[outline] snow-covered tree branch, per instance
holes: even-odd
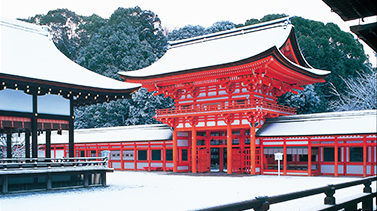
[[[366,110],[371,109],[377,109],[377,72],[371,68],[368,72],[359,72],[358,77],[354,78],[343,79],[346,86],[345,94],[341,94],[334,85],[332,88],[332,93],[337,96],[338,100],[334,100],[329,103],[330,109],[336,111]]]
[[[12,157],[15,158],[25,157],[25,141],[23,133],[20,137],[17,133],[12,135]],[[7,136],[4,134],[0,134],[0,158],[6,158],[7,154],[7,147],[6,149],[7,143]]]

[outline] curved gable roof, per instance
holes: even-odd
[[[293,27],[290,23],[289,17],[259,24],[217,33],[169,43],[170,47],[163,57],[149,67],[135,71],[119,72],[121,77],[127,79],[145,79],[197,72],[210,69],[214,69],[223,66],[227,66],[257,59],[262,55],[266,55],[271,52],[271,49],[279,49],[286,43],[288,39],[292,40],[293,49],[297,55],[299,64],[294,63],[282,55],[287,62],[302,69],[304,71],[322,78],[328,75],[330,71],[318,70],[311,67],[302,56],[298,47]]]
[[[87,99],[79,99],[81,105],[91,101],[94,103],[107,100],[104,96],[126,96],[130,93],[139,88],[141,84],[136,84],[126,83],[106,77],[97,73],[91,71],[79,65],[72,61],[59,51],[49,37],[49,33],[40,26],[11,19],[1,18],[0,22],[1,28],[1,54],[0,83],[4,82],[7,88],[11,88],[18,82],[17,88],[23,90],[27,90],[26,85],[31,89],[37,87],[41,87],[45,94],[51,88],[52,92],[62,90],[62,94],[69,93],[76,95],[79,93],[86,94],[91,93]],[[95,100],[90,98],[98,95]]]

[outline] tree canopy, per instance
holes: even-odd
[[[159,17],[151,11],[136,7],[132,8],[117,8],[108,20],[94,14],[90,16],[81,16],[66,9],[53,10],[44,15],[37,15],[23,21],[30,22],[48,26],[52,33],[54,43],[65,55],[77,63],[91,70],[109,77],[120,79],[116,72],[141,69],[151,64],[163,56],[167,49],[169,41],[185,39],[263,22],[287,16],[283,14],[270,14],[259,19],[251,18],[242,23],[237,24],[227,21],[220,21],[207,28],[200,26],[188,25],[184,27],[167,32],[162,29]],[[315,68],[332,71],[325,83],[306,86],[298,95],[287,93],[277,100],[281,104],[297,108],[297,114],[330,111],[335,109],[333,101],[339,100],[339,96],[349,95],[347,80],[351,80],[361,76],[357,73],[367,71],[370,65],[360,42],[349,33],[341,31],[335,23],[326,23],[305,19],[301,17],[292,17],[292,22],[295,27],[296,35],[302,52],[307,61]],[[75,113],[76,117],[75,128],[84,128],[159,123],[153,118],[156,109],[173,107],[174,103],[172,99],[154,95],[141,88],[130,100],[120,100],[112,102],[76,108]],[[332,91],[331,87],[336,87],[337,92]]]

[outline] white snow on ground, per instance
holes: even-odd
[[[0,195],[0,211],[16,210],[41,211],[53,210],[62,211],[133,210],[192,210],[245,200],[253,199],[258,196],[271,196],[324,186],[328,184],[334,184],[361,179],[357,177],[328,177],[320,176],[312,177],[290,176],[269,176],[265,175],[253,176],[199,176],[168,174],[161,172],[145,172],[118,171],[107,174],[107,181],[110,187],[81,189],[73,189],[57,191],[28,193],[4,195]],[[269,210],[312,210],[323,204],[325,193],[293,201],[272,205]],[[363,185],[339,190],[335,192],[336,201],[349,196],[362,193]],[[373,191],[377,191],[375,181],[372,185]]]

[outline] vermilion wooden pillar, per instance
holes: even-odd
[[[367,164],[366,166],[367,162],[367,144],[366,137],[364,134],[363,141],[363,177],[366,177],[367,175]]]
[[[232,174],[232,159],[232,134],[231,123],[228,123],[227,126],[227,174]]]
[[[256,173],[255,165],[255,155],[256,157],[255,150],[256,150],[255,143],[255,123],[250,123],[250,174],[253,175]]]
[[[338,177],[338,152],[339,154],[338,149],[338,140],[336,136],[335,138],[334,154],[334,176],[337,177]]]
[[[177,131],[174,127],[173,130],[173,172],[177,172],[178,156],[177,139]]]
[[[312,155],[311,144],[311,140],[308,140],[308,176],[311,176],[311,169],[312,161],[311,159]]]
[[[197,173],[197,154],[196,156],[197,150],[197,136],[196,127],[193,123],[192,128],[192,173]]]
[[[284,139],[283,146],[283,175],[287,175],[287,150],[286,139]]]

